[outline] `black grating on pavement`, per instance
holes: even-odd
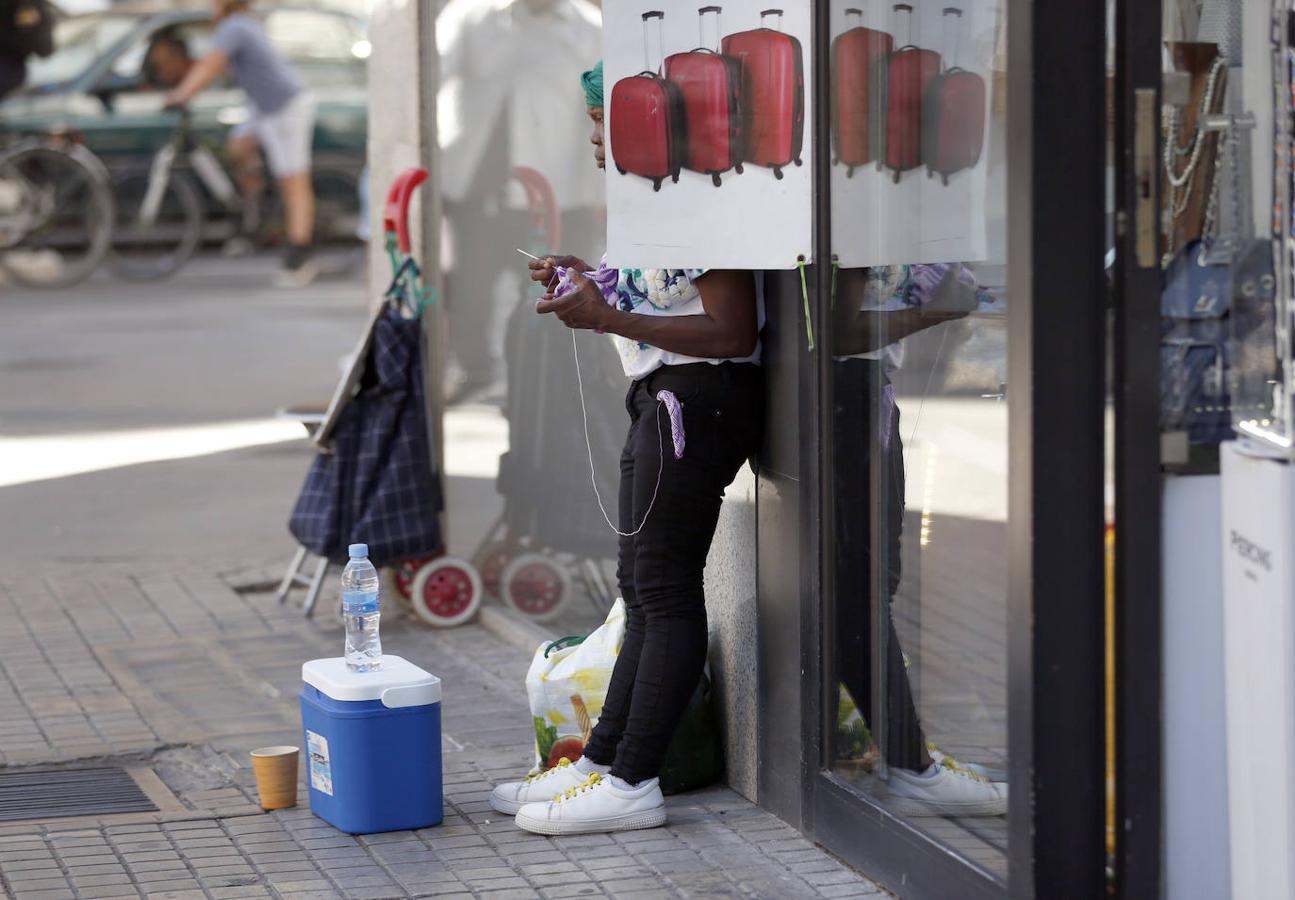
[[[100,767],[74,770],[0,773],[0,822],[155,811],[156,807],[125,769],[117,767]]]

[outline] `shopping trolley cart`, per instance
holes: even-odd
[[[300,546],[278,590],[281,603],[295,584],[307,584],[304,612],[309,616],[330,566],[344,561],[349,543],[366,543],[375,565],[395,567],[416,613],[430,624],[450,627],[473,617],[483,597],[480,577],[470,562],[444,554],[443,487],[435,454],[434,417],[429,415],[423,379],[424,351],[423,308],[433,300],[411,249],[407,211],[414,192],[428,177],[425,169],[408,169],[394,181],[384,213],[385,240],[393,271],[391,283],[370,317],[362,337],[312,438],[319,449],[288,523]],[[309,554],[320,557],[312,577],[299,574]]]

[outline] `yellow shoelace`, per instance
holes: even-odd
[[[968,768],[953,757],[940,751],[934,743],[928,743],[928,751],[941,753],[941,758],[939,764],[942,768],[948,769],[955,773],[979,782],[990,783],[988,778]]]
[[[584,791],[593,787],[602,781],[602,777],[599,773],[595,772],[589,775],[587,779],[578,785],[568,789],[562,793],[554,796],[554,802],[561,802],[572,799]]]
[[[548,769],[543,772],[526,776],[523,783],[530,784],[543,778],[555,771],[563,767],[571,765],[571,762],[565,757],[561,757],[557,765]]]

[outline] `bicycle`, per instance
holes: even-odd
[[[135,281],[161,280],[174,274],[193,256],[208,234],[209,212],[203,193],[191,173],[219,207],[217,211],[227,227],[218,230],[221,235],[256,240],[274,214],[273,191],[268,183],[251,211],[215,152],[193,136],[189,110],[179,108],[176,129],[149,164],[127,166],[113,172],[112,185],[118,214],[113,232],[113,269],[120,277]],[[316,192],[317,218],[328,216],[330,197],[355,198],[358,188],[355,176],[339,169],[324,167],[312,171]],[[255,212],[258,228],[248,228],[248,212]]]
[[[175,273],[193,256],[202,240],[208,212],[201,191],[187,172],[191,171],[228,217],[241,215],[243,203],[230,176],[212,150],[193,138],[189,111],[180,108],[176,128],[148,165],[127,166],[112,174],[112,188],[118,211],[112,242],[114,271],[125,279],[139,281],[161,280]],[[187,171],[178,168],[187,162]]]
[[[55,132],[24,137],[0,151],[0,268],[11,281],[28,287],[43,288],[70,287],[89,277],[109,251],[114,218],[114,209],[108,171],[100,160],[71,134]]]

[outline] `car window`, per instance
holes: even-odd
[[[128,35],[138,25],[139,19],[133,16],[92,14],[63,20],[55,28],[55,52],[48,58],[31,57],[28,61],[27,87],[32,88],[49,88],[69,82],[81,75],[103,54]]]

